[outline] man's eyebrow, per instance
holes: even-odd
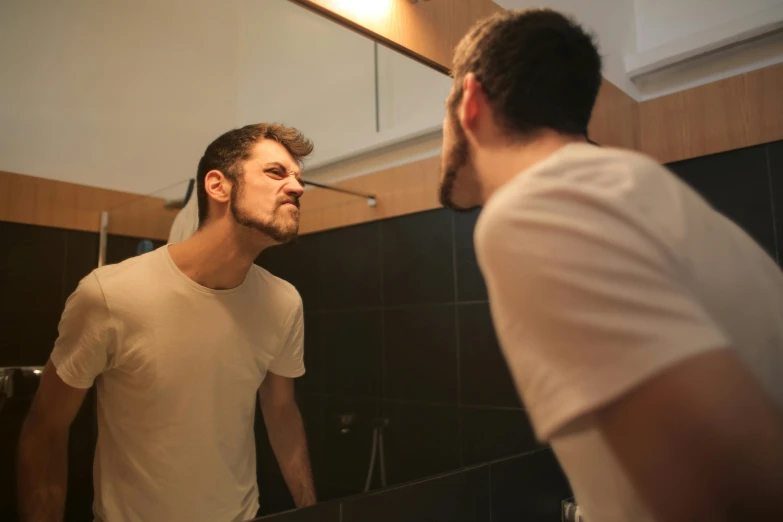
[[[276,167],[280,169],[288,174],[292,174],[297,180],[301,181],[301,173],[295,170],[293,171],[288,171],[286,167],[282,163],[278,162],[271,162],[263,165],[263,169],[265,170],[272,167]]]

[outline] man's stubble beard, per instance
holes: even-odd
[[[440,204],[447,208],[462,212],[470,212],[474,207],[462,207],[457,205],[452,198],[458,175],[458,171],[468,165],[470,161],[470,155],[467,137],[463,130],[454,117],[450,115],[451,124],[455,137],[455,142],[449,150],[444,151],[445,163],[439,193]]]
[[[259,221],[253,218],[241,208],[238,203],[243,200],[244,190],[243,180],[239,179],[235,183],[235,190],[231,190],[230,201],[230,210],[235,220],[239,225],[256,230],[266,235],[275,241],[281,244],[294,243],[298,238],[298,233],[299,223],[297,218],[295,225],[288,227],[284,227],[275,222],[274,216],[269,222]],[[274,211],[275,213],[281,208],[282,204],[278,204]]]

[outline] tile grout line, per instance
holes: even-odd
[[[500,406],[476,404],[454,403],[431,401],[421,400],[380,397],[382,401],[394,404],[449,408],[467,408],[491,411],[525,412],[526,411],[523,407],[515,406]],[[376,400],[380,398],[372,395],[364,395],[337,393],[323,393],[324,398],[333,398],[349,400],[356,400],[371,401]],[[311,396],[320,394],[308,393],[306,392],[302,395]]]
[[[458,462],[462,468],[464,464],[462,410],[461,412],[462,402],[461,361],[461,344],[459,322],[459,308],[455,304],[453,313],[454,313],[455,352],[456,358],[457,427],[457,436]],[[455,303],[459,301],[458,275],[457,270],[456,239],[456,212],[451,212],[451,235],[452,251],[453,285]]]
[[[492,472],[491,474],[492,465],[487,463],[488,475],[488,481],[489,503],[489,522],[493,522],[493,508],[492,487]]]
[[[777,224],[777,217],[775,203],[775,197],[774,186],[772,176],[772,168],[769,150],[770,147],[768,143],[765,147],[765,152],[768,182],[769,186],[771,209],[772,212],[773,236],[775,246],[776,260],[780,263],[781,259],[780,246],[778,237]]]
[[[383,221],[378,225],[379,247],[379,264],[381,316],[380,335],[380,388],[377,395],[380,397],[380,401],[376,400],[375,415],[378,416],[382,413],[380,403],[386,398],[387,381],[389,377],[387,373],[386,356],[387,346],[385,332],[386,334],[386,308],[384,258],[384,240]]]
[[[488,304],[489,300],[472,300],[468,301],[448,301],[438,302],[418,303],[401,305],[379,306],[371,306],[348,308],[324,309],[308,309],[307,312],[316,315],[325,315],[341,313],[350,313],[372,311],[388,311],[411,310],[434,307],[457,306],[461,306],[483,304]]]

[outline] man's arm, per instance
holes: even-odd
[[[43,371],[39,387],[21,433],[19,446],[18,467],[18,491],[19,511],[22,522],[59,522],[63,520],[67,486],[67,454],[69,429],[85,397],[87,390],[74,388],[64,383],[57,374],[55,366],[50,360]]]
[[[692,358],[665,372],[594,414],[597,425],[640,495],[660,522],[743,521],[780,519],[780,499],[783,494],[783,416],[731,350],[720,350]]]
[[[271,445],[281,469],[285,480],[297,507],[303,507],[315,504],[316,499],[308,453],[306,437],[302,420],[295,398],[293,379],[281,376],[268,372],[259,390],[261,406]]]

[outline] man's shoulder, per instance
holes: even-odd
[[[634,151],[607,147],[599,147],[583,144],[572,144],[552,156],[531,169],[529,173],[522,173],[515,181],[515,189],[533,191],[540,188],[560,185],[560,189],[600,191],[615,192],[619,190],[632,188],[642,181],[648,182],[652,180],[660,182],[666,181],[670,176],[668,169],[650,157]]]
[[[113,293],[118,292],[125,293],[149,283],[156,268],[161,263],[161,249],[130,258],[119,263],[108,265],[95,269],[92,274],[105,293]]]

